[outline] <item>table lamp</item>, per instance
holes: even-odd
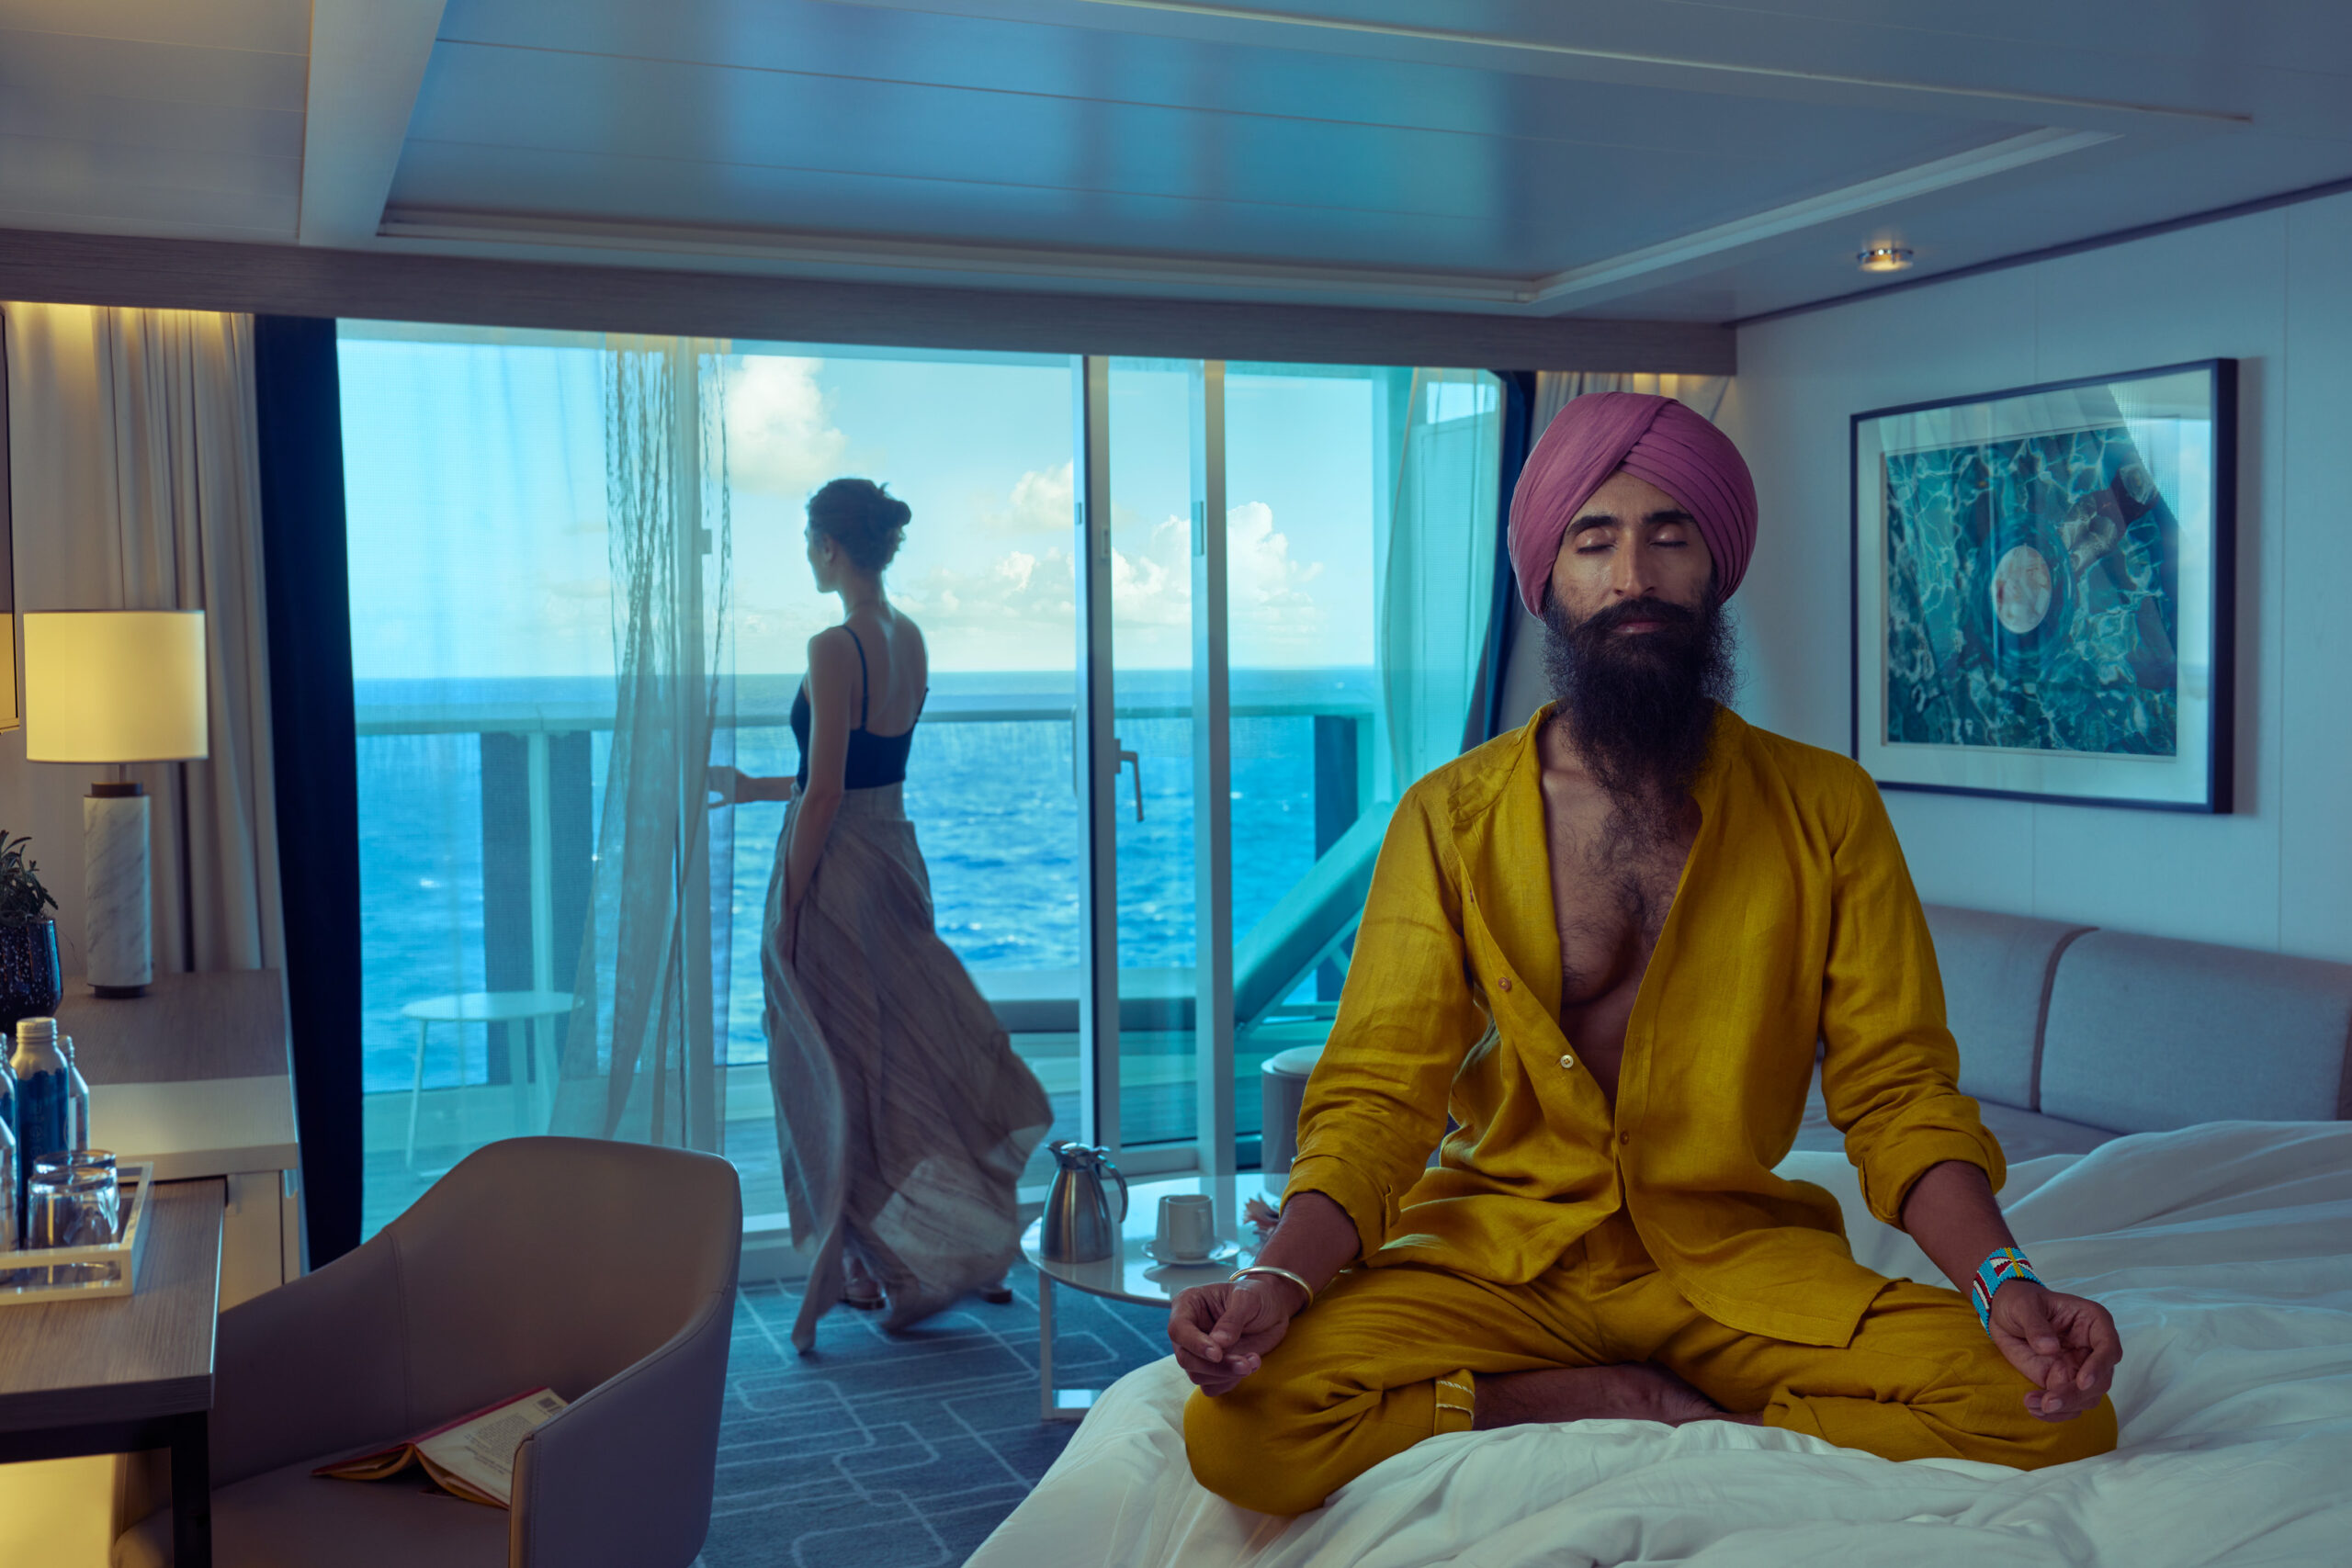
[[[122,764],[200,759],[209,754],[203,611],[85,611],[22,613],[26,757],[35,762],[117,764],[117,780],[94,783],[84,803],[87,981],[100,997],[138,997],[153,979],[149,799]]]

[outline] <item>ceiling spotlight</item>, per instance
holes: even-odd
[[[1913,252],[1907,248],[1892,244],[1871,246],[1859,253],[1857,259],[1861,269],[1867,272],[1886,273],[1903,270],[1913,265]]]

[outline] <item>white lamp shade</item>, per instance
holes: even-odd
[[[27,760],[45,762],[114,763],[202,759],[209,753],[203,611],[88,611],[24,613],[25,737]]]

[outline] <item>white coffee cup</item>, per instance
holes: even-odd
[[[1172,1194],[1160,1197],[1158,1210],[1156,1247],[1164,1259],[1205,1259],[1216,1245],[1216,1218],[1213,1199],[1203,1194]]]

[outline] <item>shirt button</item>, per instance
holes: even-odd
[[[1572,1069],[1575,1066],[1575,1059],[1572,1054],[1563,1054],[1559,1059],[1559,1065],[1565,1069]]]
[[[1619,1141],[1621,1145],[1630,1145],[1631,1135],[1630,1130],[1619,1132]]]
[[[1508,976],[1504,976],[1499,980],[1499,988],[1506,993],[1512,989],[1512,979]]]

